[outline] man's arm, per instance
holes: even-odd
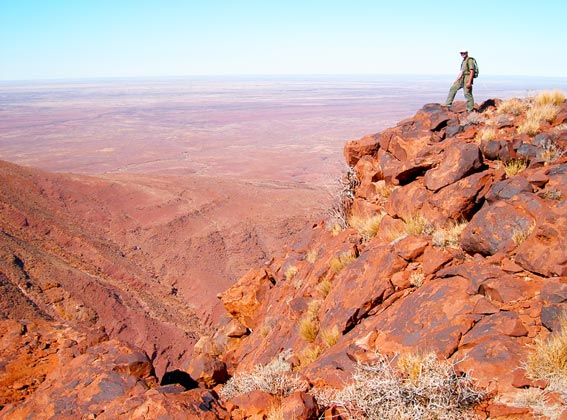
[[[474,66],[471,66],[470,57],[468,63],[467,61],[467,65],[469,68],[469,78],[466,84],[467,89],[468,88],[471,88],[474,76]]]

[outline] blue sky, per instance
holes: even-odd
[[[252,74],[457,74],[460,61],[459,50],[465,46],[478,61],[482,75],[567,76],[567,31],[564,30],[567,2],[543,0],[538,1],[478,0],[470,2],[439,1],[293,0],[35,0],[0,0],[0,80],[17,80],[69,78]]]

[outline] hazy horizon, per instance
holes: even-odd
[[[8,82],[0,83],[0,105],[3,117],[0,121],[0,159],[42,169],[90,174],[121,172],[146,172],[166,174],[197,174],[295,182],[323,182],[343,167],[342,149],[346,141],[379,132],[414,114],[427,103],[443,103],[452,80],[449,76],[328,76],[267,76],[159,78],[138,78],[70,81]],[[528,97],[540,90],[567,89],[567,78],[486,77],[481,75],[475,83],[474,93],[477,104],[490,98]],[[456,99],[464,100],[461,92]]]

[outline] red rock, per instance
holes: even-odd
[[[376,153],[380,146],[379,142],[380,134],[375,134],[373,135],[369,135],[357,140],[348,141],[344,147],[344,152],[345,160],[349,166],[355,166],[358,160],[364,156],[369,155]]]
[[[219,295],[219,297],[227,311],[244,326],[247,328],[255,328],[258,322],[255,317],[255,312],[262,302],[270,288],[273,287],[273,275],[264,269],[258,270],[251,270],[234,285]]]
[[[516,407],[503,404],[491,404],[489,407],[490,418],[495,419],[518,420],[524,420],[533,419],[534,417],[532,410],[530,408],[522,407]]]
[[[212,356],[202,354],[192,358],[188,368],[188,372],[191,377],[192,378],[207,388],[212,388],[218,384],[225,383],[228,379],[227,367],[225,363]]]
[[[567,276],[567,244],[564,238],[567,237],[567,217],[556,217],[538,223],[533,232],[518,248],[515,262],[526,270],[548,276]]]
[[[481,192],[487,188],[492,180],[492,175],[487,172],[481,172],[462,179],[439,190],[436,194],[432,196],[428,203],[434,208],[443,216],[444,220],[451,220],[455,221],[464,220],[468,220],[470,216],[474,211],[483,198]]]
[[[473,313],[477,314],[488,315],[493,314],[499,312],[499,309],[492,304],[489,300],[483,297],[481,297],[474,306]]]
[[[423,255],[421,259],[423,272],[427,275],[432,274],[436,272],[446,264],[453,259],[453,255],[445,250],[436,247],[428,246],[424,251]]]
[[[484,207],[474,215],[470,222],[463,231],[460,242],[462,249],[471,254],[478,253],[484,255],[490,255],[500,252],[505,252],[510,251],[516,246],[512,239],[515,232],[523,231],[527,231],[534,222],[534,216],[522,208],[514,206],[505,202],[498,202],[493,205]]]
[[[281,403],[281,414],[284,419],[310,420],[314,420],[318,418],[317,414],[318,412],[317,403],[312,395],[305,392],[299,392],[299,391],[291,394],[283,399]]]
[[[238,411],[240,418],[265,418],[271,408],[277,406],[276,398],[266,392],[258,390],[254,390],[237,396],[229,400],[238,408],[234,411]],[[231,414],[231,418],[238,418],[233,410]]]
[[[430,191],[436,191],[461,179],[475,172],[481,168],[482,164],[482,159],[479,148],[474,144],[466,143],[452,143],[446,150],[440,164],[437,168],[429,170],[426,174],[424,179],[425,185]]]

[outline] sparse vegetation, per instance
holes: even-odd
[[[536,339],[534,347],[528,359],[526,366],[526,371],[529,377],[535,380],[543,380],[549,382],[549,389],[562,392],[567,396],[567,312],[563,312],[559,319],[559,328],[546,339]]]
[[[318,394],[318,398],[322,405],[329,405],[333,404],[344,407],[352,419],[390,420],[409,419],[437,420],[452,419],[475,419],[472,407],[484,398],[484,393],[474,388],[472,380],[466,375],[456,375],[453,363],[438,360],[433,353],[413,356],[403,356],[396,369],[394,360],[378,353],[376,362],[370,365],[358,364],[352,383],[339,392],[325,391]]]
[[[332,283],[329,279],[325,278],[315,286],[316,291],[324,298],[326,298],[330,292],[332,287]]]
[[[514,229],[514,230],[512,234],[512,238],[517,247],[518,246],[526,240],[530,235],[533,231],[535,227],[535,224],[531,223],[527,228],[520,228]]]
[[[279,356],[266,365],[257,365],[251,372],[236,373],[223,387],[220,392],[220,396],[225,399],[229,399],[241,394],[257,390],[261,390],[273,395],[281,397],[285,397],[298,390],[306,388],[305,381],[301,379],[299,375],[292,372],[291,366],[287,360],[291,354],[288,352],[282,352]]]
[[[312,264],[313,264],[316,262],[318,255],[318,251],[314,249],[310,249],[307,253],[306,256],[307,261]]]
[[[550,420],[558,420],[564,408],[560,404],[552,402],[549,397],[549,393],[543,390],[536,388],[528,388],[520,391],[512,403],[513,406],[531,408],[537,416],[546,416]]]
[[[334,256],[329,263],[329,267],[332,272],[338,272],[342,270],[346,266],[356,260],[356,255],[351,251],[346,251],[337,256]]]
[[[294,265],[292,265],[287,267],[284,274],[287,281],[289,281],[293,279],[297,274],[298,272],[298,268]]]
[[[550,141],[545,144],[541,153],[541,157],[545,162],[549,163],[553,163],[557,161],[563,157],[567,152],[567,150]]]
[[[419,214],[415,214],[410,216],[404,220],[406,233],[410,235],[413,234],[419,235],[424,234],[428,234],[432,233],[432,226],[423,215]]]
[[[410,276],[409,280],[411,285],[414,287],[421,287],[423,284],[425,277],[422,271],[414,271]]]
[[[487,127],[478,131],[477,135],[476,136],[476,140],[479,142],[495,140],[497,137],[497,131],[495,128],[491,127]]]
[[[434,246],[441,247],[445,247],[458,248],[459,246],[461,236],[467,224],[467,221],[459,221],[461,222],[451,221],[448,226],[444,228],[440,228],[435,230],[432,235],[432,242]]]
[[[565,102],[566,98],[565,93],[557,89],[552,91],[544,91],[537,94],[535,98],[535,104],[538,105],[548,105],[548,104],[556,106],[561,106]]]
[[[509,160],[504,163],[504,170],[507,177],[509,178],[518,174],[523,171],[527,168],[527,160],[522,158],[514,158]]]
[[[462,120],[460,124],[461,126],[474,125],[478,125],[485,122],[486,118],[483,114],[475,112],[471,112],[473,113],[470,113]]]
[[[341,177],[338,180],[339,187],[331,192],[332,198],[332,203],[328,212],[331,222],[333,236],[335,236],[339,233],[334,233],[336,229],[335,226],[338,226],[341,231],[348,227],[348,219],[354,198],[355,189],[360,183],[353,167],[349,167],[349,170]]]
[[[358,216],[351,216],[349,219],[349,225],[359,232],[359,233],[366,241],[376,236],[378,232],[384,215],[382,214],[377,214],[367,218],[362,218]]]
[[[333,326],[333,327],[326,329],[321,330],[320,334],[322,342],[328,347],[331,347],[336,344],[339,339],[341,336],[341,332],[340,332],[338,327],[337,326]]]
[[[501,114],[509,114],[517,116],[524,114],[527,110],[528,106],[527,102],[517,98],[513,98],[502,102],[498,107],[497,111]]]

